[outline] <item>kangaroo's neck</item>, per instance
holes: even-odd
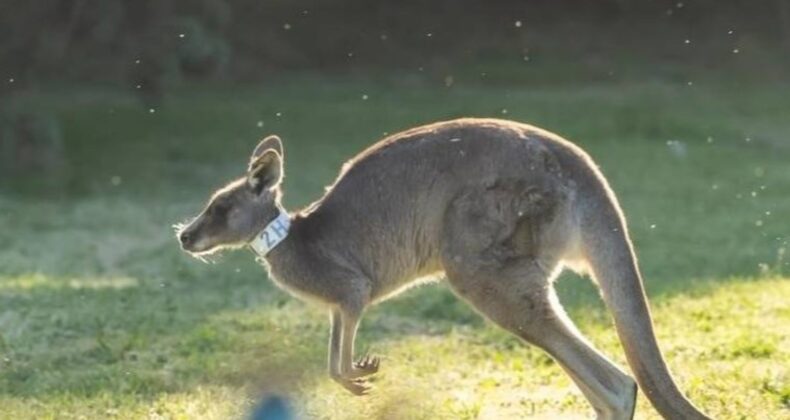
[[[282,237],[277,237],[277,243],[264,254],[253,249],[266,264],[268,268],[270,278],[278,285],[298,295],[314,299],[325,300],[320,286],[316,284],[315,279],[321,277],[320,273],[316,273],[318,263],[321,259],[319,255],[315,255],[316,243],[315,238],[311,236],[311,215],[307,214],[294,213],[289,215],[283,211],[288,219],[288,226],[287,233]]]

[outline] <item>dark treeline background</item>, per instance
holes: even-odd
[[[433,0],[370,1],[366,0],[52,0],[48,1],[4,0],[0,3],[0,70],[4,79],[13,78],[17,86],[49,80],[126,82],[153,91],[181,78],[215,78],[227,80],[259,80],[277,72],[301,70],[344,72],[366,70],[414,70],[445,76],[451,68],[484,60],[523,61],[535,63],[564,61],[587,70],[573,77],[601,78],[627,74],[627,70],[616,65],[619,56],[642,57],[647,68],[657,65],[655,76],[667,76],[673,64],[683,63],[704,69],[716,69],[736,48],[746,56],[741,67],[761,66],[760,77],[786,77],[790,43],[790,2],[783,0],[647,0],[637,1],[615,0]]]
[[[657,80],[677,84],[724,81],[727,89],[740,89],[740,84],[790,80],[790,0],[597,0],[401,0],[397,1],[335,0],[0,0],[0,180],[62,166],[65,144],[60,117],[27,98],[58,88],[80,90],[96,84],[133,97],[145,111],[167,107],[170,92],[195,83],[226,85],[242,83],[273,83],[291,74],[310,74],[328,78],[382,79],[387,83],[436,86],[485,85],[535,85]]]

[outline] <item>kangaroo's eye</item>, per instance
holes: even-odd
[[[225,215],[228,211],[230,207],[227,202],[215,202],[209,207],[208,212],[213,215]]]

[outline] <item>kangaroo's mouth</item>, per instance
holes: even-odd
[[[212,252],[217,246],[211,244],[202,237],[196,233],[194,229],[190,229],[190,224],[181,223],[173,225],[174,229],[181,248],[185,252],[195,255]]]
[[[193,254],[206,254],[211,253],[220,248],[220,246],[207,244],[205,241],[197,241],[195,242],[181,242],[181,247],[183,251]]]
[[[204,234],[200,234],[200,229],[195,229],[194,225],[186,223],[173,225],[178,242],[179,241],[180,247],[183,251],[200,260],[206,262],[212,262],[207,257],[218,254],[220,252],[227,249],[237,249],[242,248],[248,245],[250,240],[244,240],[237,242],[223,242]]]
[[[208,244],[204,241],[199,240],[192,243],[187,243],[181,242],[181,249],[192,257],[202,262],[212,264],[216,262],[218,254],[224,248],[221,246]]]
[[[212,243],[204,237],[201,237],[187,231],[184,231],[178,235],[179,242],[182,250],[193,255],[207,255],[215,252],[223,248],[223,244]]]

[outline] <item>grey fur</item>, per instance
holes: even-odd
[[[707,419],[678,391],[655,342],[650,315],[623,215],[612,191],[588,155],[575,145],[555,135],[528,125],[495,119],[461,119],[414,128],[382,140],[346,163],[335,183],[320,200],[294,215],[289,236],[265,257],[272,280],[282,288],[303,299],[326,305],[331,315],[329,370],[331,377],[357,395],[368,392],[366,377],[379,369],[377,357],[353,362],[353,343],[359,320],[365,308],[400,292],[425,276],[444,274],[452,290],[490,320],[549,353],[567,371],[591,403],[600,419],[632,419],[637,388],[634,381],[582,338],[556,301],[552,281],[564,266],[587,270],[602,287],[604,299],[612,312],[631,367],[648,398],[664,417],[674,419]],[[246,243],[278,214],[283,153],[281,142],[267,139],[254,151],[247,181],[237,180],[215,194],[202,214],[181,232],[184,249],[194,254]],[[254,163],[266,154],[262,167]]]

